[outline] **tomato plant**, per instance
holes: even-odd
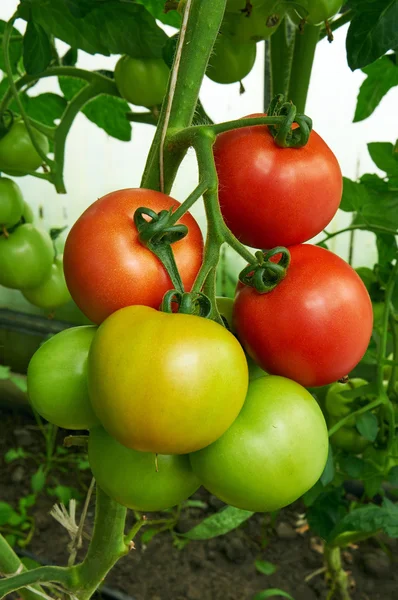
[[[45,280],[50,273],[54,253],[52,241],[48,234],[31,224],[25,224],[18,226],[11,234],[0,236],[0,284],[6,287],[26,290],[38,286]]]
[[[217,39],[214,50],[214,54],[210,58],[206,74],[210,79],[218,83],[225,84],[229,84],[240,81],[252,70],[256,57],[256,46],[255,42],[250,42],[240,45],[236,45],[233,39],[228,35],[220,35]]]
[[[38,286],[24,291],[23,292],[24,297],[31,303],[41,308],[51,310],[63,305],[72,300],[66,284],[63,268],[63,261],[62,256],[57,256],[54,260],[49,276]]]
[[[275,142],[266,126],[242,128],[226,132],[218,136],[214,149],[214,153],[220,185],[219,197],[221,210],[228,226],[241,242],[256,248],[271,248],[278,245],[288,246],[307,241],[325,228],[337,211],[342,196],[342,176],[338,162],[331,150],[317,133],[312,130],[308,143],[302,148],[281,148]]]
[[[231,424],[238,414],[244,401],[248,383],[247,365],[243,351],[233,335],[216,323],[193,315],[161,313],[145,306],[135,306],[122,309],[110,316],[100,327],[90,350],[88,375],[91,400],[95,411],[105,429],[122,444],[135,450],[165,454],[183,454],[204,447],[219,437]]]
[[[180,205],[177,201],[159,192],[142,189],[128,189],[113,192],[98,200],[88,208],[73,226],[67,238],[64,253],[64,265],[66,281],[73,299],[85,315],[95,323],[100,323],[109,315],[120,308],[134,304],[140,304],[158,308],[166,291],[170,289],[171,283],[168,274],[159,260],[152,252],[140,243],[138,232],[134,223],[134,213],[140,206],[146,206],[155,211],[175,209]],[[176,262],[186,288],[190,289],[200,266],[203,249],[202,235],[196,221],[187,213],[180,221],[190,229],[188,235],[173,246]]]
[[[26,175],[27,172],[36,170],[43,163],[42,159],[33,145],[31,139],[24,123],[20,121],[15,121],[9,130],[0,140],[0,170],[10,175]],[[48,154],[49,146],[48,138],[39,131],[33,129],[33,135],[38,145],[44,154]]]
[[[312,25],[317,25],[333,17],[338,12],[342,5],[342,0],[299,0],[298,2],[294,2],[294,9],[295,13]]]
[[[228,504],[247,510],[266,512],[276,510],[294,501],[310,488],[319,478],[324,468],[328,452],[328,439],[326,425],[320,408],[311,395],[297,383],[281,377],[269,376],[251,382],[244,405],[238,417],[226,433],[214,443],[204,449],[190,455],[193,470],[207,489]],[[272,481],[272,485],[263,485]]]
[[[350,373],[364,355],[371,336],[373,319],[372,307],[368,292],[356,272],[338,256],[320,247],[308,245],[290,246],[291,263],[285,278],[272,292],[260,294],[252,287],[244,286],[239,289],[234,305],[233,320],[239,339],[251,357],[267,372],[288,377],[308,387],[321,386],[335,381]]]
[[[237,13],[226,13],[221,30],[226,33],[232,38],[234,42],[243,43],[251,41],[257,42],[269,38],[277,29],[283,20],[287,5],[283,2],[276,2],[272,0],[256,5],[253,4],[253,8],[250,14]]]
[[[86,376],[88,355],[96,330],[95,326],[82,326],[65,330],[46,341],[34,355],[29,365],[28,374],[28,389],[30,402],[38,413],[50,422],[67,429],[88,429],[98,422],[93,410],[89,399]]]
[[[15,182],[7,178],[1,177],[0,180],[0,227],[8,228],[18,223],[22,216],[24,208],[24,202],[21,190],[20,189]]]
[[[132,509],[142,511],[158,511],[167,509],[179,504],[195,492],[201,484],[191,468],[188,456],[182,455],[158,455],[157,460],[157,470],[155,466],[155,455],[151,453],[138,452],[122,445],[101,427],[95,427],[90,431],[88,452],[90,465],[97,482],[106,493],[117,502]]]
[[[129,102],[139,106],[152,107],[161,103],[166,92],[169,75],[169,70],[162,59],[146,58],[134,58],[127,56],[122,56],[117,63],[115,70],[115,81],[121,96]]]

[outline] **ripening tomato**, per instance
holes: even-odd
[[[138,451],[165,454],[184,454],[208,445],[224,433],[239,413],[245,398],[248,382],[247,364],[243,350],[234,336],[223,327],[213,321],[192,315],[163,313],[144,306],[130,306],[115,312],[101,324],[90,349],[88,375],[90,397],[95,411],[105,429],[123,445]]]
[[[158,511],[165,510],[179,504],[193,494],[199,488],[200,483],[190,466],[189,457],[185,455],[161,455],[157,457],[158,470],[156,471],[155,454],[140,452],[127,448],[119,443],[101,427],[95,427],[90,431],[88,449],[88,456],[91,469],[98,485],[107,495],[117,502],[131,509],[141,511]]]
[[[162,103],[167,88],[170,70],[162,59],[158,58],[134,58],[127,56],[122,56],[117,63],[115,70],[115,81],[119,92],[127,101],[139,106],[144,106],[149,108]]]
[[[252,41],[247,43],[237,44],[231,37],[226,34],[220,34],[215,43],[213,53],[210,57],[206,74],[211,80],[221,84],[229,84],[241,81],[252,70],[256,57],[256,43]]]
[[[18,176],[26,175],[27,171],[34,171],[41,165],[43,161],[33,145],[25,125],[22,121],[14,121],[8,132],[0,140],[0,172],[4,172],[10,175]],[[38,145],[45,154],[49,152],[49,142],[47,137],[42,133],[33,128],[33,135]]]
[[[342,195],[342,174],[336,158],[328,146],[315,131],[311,132],[308,143],[303,148],[282,148],[277,145],[266,126],[256,126],[229,131],[218,135],[213,149],[219,181],[219,198],[221,210],[227,225],[241,242],[256,248],[269,249],[279,245],[288,246],[307,241],[325,228],[337,211]]]
[[[158,308],[166,291],[173,287],[169,277],[161,262],[150,250],[140,243],[137,230],[134,223],[134,213],[138,207],[147,207],[157,212],[166,209],[177,208],[180,204],[175,200],[160,192],[144,189],[125,189],[108,194],[95,202],[85,211],[73,226],[67,238],[64,253],[64,268],[67,285],[74,301],[86,316],[95,323],[100,323],[109,315],[122,307],[139,304]],[[199,226],[190,214],[186,213],[179,222],[187,226],[190,230],[186,237],[172,245],[175,258],[186,291],[190,290],[201,264],[203,251],[203,241]]]
[[[41,346],[33,356],[29,364],[27,378],[29,399],[32,405],[41,416],[50,422],[60,427],[73,430],[88,429],[99,422],[89,400],[87,381],[87,364],[89,349],[96,331],[95,326],[81,326],[64,330],[52,337]]]
[[[0,177],[0,230],[3,228],[10,228],[19,222],[22,216],[24,208],[24,202],[21,190],[17,184],[10,179],[4,177]]]
[[[41,284],[48,276],[51,270],[51,266],[53,261],[54,251],[52,241],[49,235],[44,231],[30,224],[24,224],[19,226],[7,236],[0,234],[0,285],[10,288],[19,289],[25,289],[35,287]]]
[[[68,289],[66,285],[63,269],[63,262],[62,255],[55,258],[48,277],[37,287],[23,291],[23,295],[31,304],[44,309],[52,310],[65,304],[71,300],[71,297]]]
[[[322,474],[328,455],[328,434],[324,418],[318,404],[308,391],[298,384],[286,378],[270,376],[251,381],[244,405],[238,417],[231,426],[217,441],[203,449],[190,455],[192,468],[206,489],[228,504],[241,509],[260,512],[277,510],[293,502],[312,487]]]
[[[242,286],[238,290],[234,305],[233,320],[238,337],[248,354],[267,372],[288,377],[307,387],[322,386],[333,382],[348,374],[358,363],[366,351],[372,332],[373,317],[371,301],[363,282],[354,270],[338,256],[320,247],[305,244],[290,247],[291,261],[286,277],[270,293],[260,294],[252,287]]]

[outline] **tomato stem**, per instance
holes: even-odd
[[[382,226],[372,225],[359,224],[357,225],[351,225],[343,229],[330,233],[325,230],[323,232],[326,236],[320,240],[317,244],[318,245],[324,244],[329,240],[343,233],[350,232],[354,230],[364,230],[381,233],[396,235],[397,231],[394,229],[387,228]]]
[[[273,34],[270,39],[271,71],[271,98],[276,94],[288,95],[289,83],[291,71],[293,55],[295,34],[292,24],[285,18],[279,28]],[[263,107],[266,112],[268,105]]]
[[[306,24],[303,33],[297,32],[295,38],[293,57],[290,77],[288,98],[296,105],[298,112],[304,112],[315,53],[316,47],[319,40],[320,30],[320,26],[314,26]]]

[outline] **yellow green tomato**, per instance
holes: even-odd
[[[33,223],[35,219],[34,218],[34,214],[29,204],[25,201],[24,201],[23,205],[23,209],[22,216],[26,224],[27,223]]]
[[[89,349],[97,328],[93,326],[82,326],[67,329],[57,334],[44,343],[33,356],[29,364],[27,378],[29,399],[33,407],[43,418],[60,427],[74,430],[89,429],[98,422],[91,405],[88,392],[87,381],[87,364]]]
[[[32,304],[43,309],[52,310],[65,304],[71,300],[71,296],[66,285],[63,268],[63,264],[62,255],[56,257],[50,271],[48,278],[43,281],[38,287],[23,291],[24,297]]]
[[[31,224],[24,224],[17,227],[13,232],[8,234],[8,236],[0,235],[0,285],[10,288],[25,290],[26,289],[36,287],[42,283],[50,274],[54,253],[52,241],[49,235],[44,231]]]
[[[213,53],[210,58],[206,74],[211,80],[221,84],[229,84],[241,81],[252,70],[256,57],[256,46],[255,42],[250,42],[238,44],[228,35],[220,34],[217,39],[214,48]]]
[[[162,103],[167,88],[170,71],[163,59],[151,58],[133,58],[125,55],[120,58],[115,69],[115,81],[120,94],[124,98],[129,102],[136,105],[150,108],[154,106]]]
[[[199,488],[200,483],[190,466],[189,457],[185,455],[158,455],[156,471],[155,454],[139,452],[125,447],[118,442],[101,427],[95,427],[90,431],[88,453],[90,466],[97,483],[102,490],[112,499],[128,508],[140,511],[156,511],[165,510],[178,504],[193,494]]]
[[[224,435],[211,445],[190,455],[192,468],[207,489],[228,504],[243,509],[260,512],[277,510],[293,502],[313,486],[322,474],[328,456],[328,435],[325,421],[319,405],[307,390],[297,383],[279,376],[269,376],[250,382],[245,403],[238,417]]]
[[[3,228],[7,229],[18,223],[22,216],[24,208],[24,202],[21,190],[17,184],[10,179],[4,177],[0,177],[0,230]]]
[[[0,140],[0,172],[4,172],[10,175],[18,176],[25,175],[30,171],[34,171],[41,165],[43,161],[33,145],[30,137],[25,125],[22,121],[15,121],[7,133]],[[36,142],[44,154],[49,153],[49,142],[47,137],[42,133],[33,128],[33,136]]]
[[[185,454],[210,444],[223,434],[236,418],[244,402],[248,384],[248,370],[244,352],[235,337],[226,329],[213,321],[192,315],[163,313],[144,306],[131,306],[116,311],[101,324],[90,349],[88,375],[90,397],[95,411],[105,429],[122,444],[135,450],[163,454]]]

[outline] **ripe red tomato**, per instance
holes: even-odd
[[[219,180],[219,199],[222,213],[227,225],[241,242],[253,247],[268,249],[279,245],[288,246],[307,241],[324,229],[336,213],[342,196],[342,174],[336,158],[330,149],[318,134],[312,130],[308,143],[303,148],[282,148],[277,145],[266,126],[256,126],[229,131],[218,136],[214,148],[214,153]]]
[[[157,257],[147,248],[140,243],[134,220],[134,213],[138,207],[147,207],[157,212],[180,206],[179,202],[160,192],[144,189],[125,189],[110,193],[98,200],[85,211],[73,226],[67,238],[64,253],[64,268],[66,281],[73,299],[85,315],[95,323],[100,323],[113,312],[126,306],[138,304],[158,308],[166,291],[173,287],[165,269]],[[179,222],[189,227],[189,233],[185,238],[171,246],[186,290],[190,289],[201,265],[203,249],[202,234],[194,218],[187,212]]]
[[[290,248],[291,262],[284,280],[271,292],[260,295],[254,288],[243,286],[238,289],[234,305],[233,320],[239,339],[250,356],[267,372],[288,377],[307,387],[322,386],[333,382],[348,374],[357,364],[365,353],[371,336],[373,320],[372,305],[367,291],[362,281],[354,270],[340,258],[329,251],[313,245],[298,245]]]

